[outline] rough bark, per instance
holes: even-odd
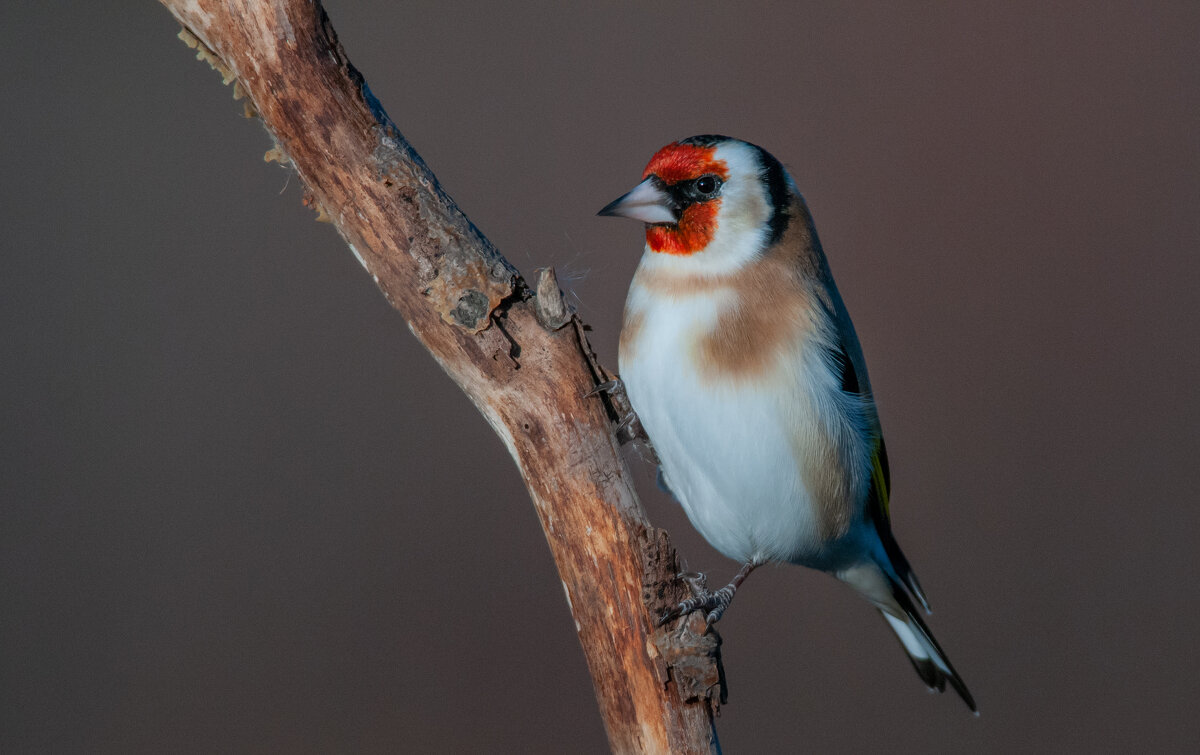
[[[683,596],[675,555],[664,532],[651,528],[634,491],[612,427],[623,410],[610,396],[585,396],[594,386],[610,377],[596,361],[578,318],[566,307],[553,275],[543,276],[534,292],[442,190],[433,174],[403,138],[345,55],[320,4],[306,0],[161,0],[185,28],[179,35],[247,99],[246,114],[260,116],[277,144],[266,157],[294,166],[320,219],[332,222],[390,303],[403,315],[413,333],[469,396],[511,452],[528,487],[565,588],[612,749],[621,752],[713,752],[718,749],[712,720],[724,691],[716,634],[706,632],[698,614],[659,630],[652,619]]]

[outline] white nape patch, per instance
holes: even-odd
[[[363,268],[369,272],[370,271],[364,259],[356,248],[354,244],[348,242],[348,245],[353,254]],[[376,277],[376,283],[378,280]]]

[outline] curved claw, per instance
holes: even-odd
[[[691,598],[681,602],[663,614],[657,622],[657,626],[662,626],[675,619],[698,610],[706,611],[705,619],[707,625],[711,626],[719,620],[727,608],[732,598],[732,594],[723,589],[716,592]]]
[[[715,591],[708,591],[705,573],[691,572],[678,574],[677,578],[685,582],[693,594],[692,598],[682,601],[663,615],[658,622],[659,627],[678,617],[696,610],[706,610],[705,620],[708,626],[715,624],[722,616],[731,603],[738,587],[755,567],[753,563],[747,563],[730,584]]]
[[[692,593],[692,597],[682,601],[661,616],[657,625],[662,626],[679,617],[697,610],[707,610],[706,621],[710,625],[719,619],[729,601],[723,597],[724,590],[710,592],[707,587],[707,578],[705,574],[700,572],[683,572],[676,575],[676,578],[684,582]]]
[[[592,397],[602,393],[611,393],[619,390],[623,390],[623,383],[619,377],[599,384],[583,395],[584,398]]]
[[[707,577],[705,573],[699,572],[684,572],[677,574],[677,578],[687,584],[694,597],[709,596],[709,591],[707,587]]]

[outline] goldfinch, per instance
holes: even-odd
[[[758,146],[725,136],[701,135],[670,144],[653,155],[639,185],[598,212],[645,222],[645,250],[629,290],[619,344],[619,371],[627,396],[660,460],[659,479],[683,507],[693,525],[720,553],[745,565],[729,586],[709,593],[700,574],[690,578],[694,596],[663,617],[663,622],[695,610],[705,610],[709,624],[719,619],[739,585],[756,566],[772,562],[794,563],[827,572],[853,588],[883,614],[927,687],[943,692],[948,682],[973,712],[978,710],[971,695],[917,611],[914,600],[929,611],[922,588],[890,530],[887,455],[860,345],[832,276],[804,199],[781,162]]]

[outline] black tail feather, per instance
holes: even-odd
[[[927,614],[932,612],[929,603],[915,573],[910,565],[891,532],[890,525],[886,522],[876,524],[879,536],[892,567]]]
[[[892,589],[893,597],[905,613],[910,628],[914,627],[929,648],[936,653],[944,669],[931,659],[921,658],[908,654],[911,661],[918,674],[929,688],[944,692],[947,682],[956,692],[972,712],[978,714],[978,709],[973,697],[960,676],[918,612],[903,584],[892,581]]]

